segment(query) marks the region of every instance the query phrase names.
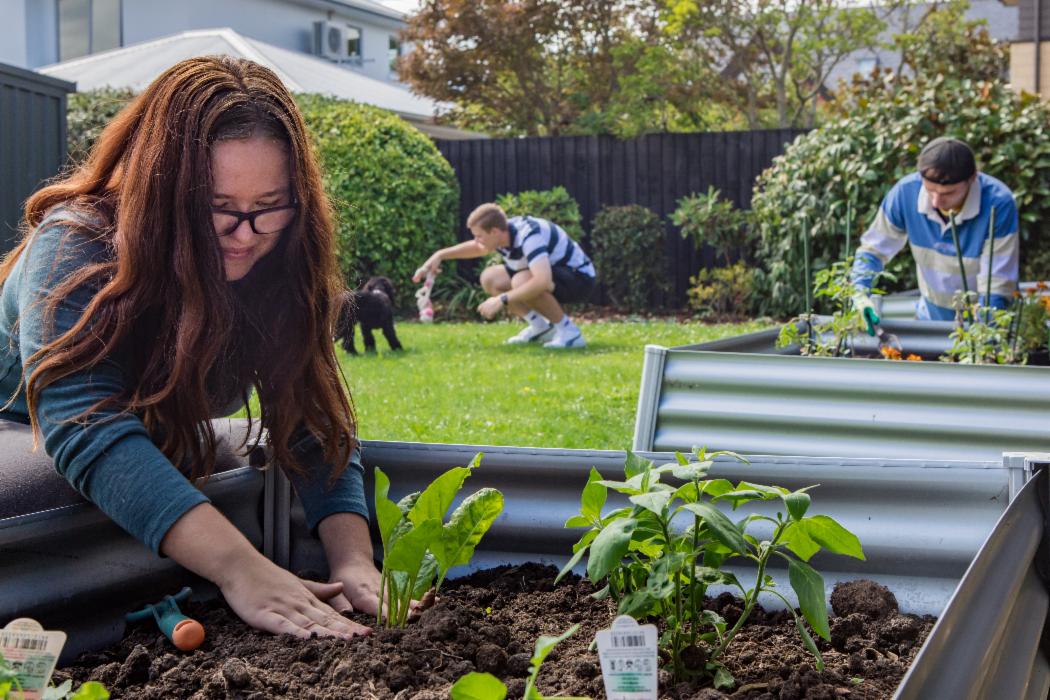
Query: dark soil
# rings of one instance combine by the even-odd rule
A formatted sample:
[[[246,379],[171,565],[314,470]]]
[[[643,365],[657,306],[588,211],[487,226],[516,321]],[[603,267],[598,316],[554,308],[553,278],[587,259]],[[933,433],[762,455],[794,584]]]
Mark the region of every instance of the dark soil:
[[[221,603],[185,606],[185,612],[204,623],[208,636],[202,648],[187,654],[179,652],[153,628],[136,625],[116,648],[82,656],[75,665],[56,671],[55,682],[97,680],[105,684],[114,698],[157,699],[352,699],[433,700],[448,698],[450,684],[469,671],[486,671],[501,677],[509,688],[508,698],[520,699],[537,635],[558,634],[579,621],[581,630],[553,650],[540,674],[540,692],[605,698],[597,655],[587,649],[598,630],[608,626],[615,614],[611,601],[593,601],[591,584],[574,577],[555,586],[553,567],[525,565],[492,569],[448,583],[438,603],[406,630],[376,630],[372,636],[345,641],[326,639],[301,640],[258,633],[245,626]],[[731,645],[725,662],[739,683],[732,695],[690,684],[672,685],[669,674],[661,671],[660,698],[674,700],[836,698],[890,698],[935,619],[899,614],[891,592],[872,582],[854,582],[838,586],[832,598],[831,644],[817,640],[828,667],[819,673],[799,640],[789,613],[758,610]],[[731,624],[740,611],[740,601],[726,594],[707,602]]]

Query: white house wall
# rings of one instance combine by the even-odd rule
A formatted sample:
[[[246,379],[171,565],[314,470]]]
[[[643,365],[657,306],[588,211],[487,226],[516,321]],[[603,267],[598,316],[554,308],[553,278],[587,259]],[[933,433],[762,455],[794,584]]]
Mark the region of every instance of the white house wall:
[[[25,0],[0,0],[0,10],[4,23],[14,27],[24,28],[19,32],[13,32],[10,41],[0,41],[0,62],[21,67],[26,66],[27,58],[26,33],[24,29],[26,22],[26,9]]]

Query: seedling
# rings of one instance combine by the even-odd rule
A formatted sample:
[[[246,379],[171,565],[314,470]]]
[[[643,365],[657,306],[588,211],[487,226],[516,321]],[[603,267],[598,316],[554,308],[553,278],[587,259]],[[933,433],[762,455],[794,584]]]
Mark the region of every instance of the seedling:
[[[824,639],[830,639],[823,578],[806,562],[821,549],[864,559],[858,538],[828,516],[806,516],[811,500],[806,488],[795,491],[741,481],[735,486],[727,480],[707,477],[715,457],[726,455],[746,464],[746,460],[735,453],[694,448],[694,462],[676,452],[676,462],[658,465],[628,452],[624,481],[605,480],[593,467],[581,498],[581,513],[567,520],[566,527],[589,527],[574,547],[574,555],[558,575],[560,579],[587,555],[587,576],[596,585],[606,584],[594,596],[613,596],[620,613],[640,618],[659,617],[665,630],[659,641],[676,680],[697,676],[710,676],[717,687],[728,688],[736,683],[719,659],[749,616],[762,592],[780,598],[791,612],[803,644],[815,658],[818,669],[823,669],[823,660],[803,621]],[[738,589],[744,600],[743,613],[733,622],[702,606],[708,587],[717,583]],[[713,504],[720,502],[729,503],[733,510],[751,501],[781,500],[786,513],[777,512],[776,518],[754,513],[734,522]],[[776,589],[766,569],[773,555],[788,561],[789,581],[798,599],[801,616]],[[751,561],[756,566],[755,585],[746,587],[722,567],[732,559]],[[632,505],[602,514],[609,490],[626,494]],[[761,539],[746,531],[759,522],[773,531]],[[680,516],[692,521],[684,530],[674,528],[673,521]],[[685,482],[680,487],[661,482],[666,474]]]
[[[53,685],[45,689],[41,700],[108,700],[109,694],[102,684],[94,681],[90,681],[83,684],[73,693],[72,688],[72,680],[67,680],[59,686]],[[0,700],[20,700],[24,697],[23,690],[13,666],[4,656],[0,653]]]
[[[442,521],[466,479],[479,464],[482,456],[479,452],[468,466],[453,468],[438,477],[421,492],[412,493],[395,503],[388,498],[390,479],[377,467],[375,471],[375,507],[384,553],[384,557],[379,599],[378,623],[383,624],[384,601],[387,609],[386,622],[388,626],[404,626],[407,621],[412,600],[421,598],[428,590],[438,590],[452,566],[469,564],[477,545],[503,508],[503,496],[497,489],[483,488],[468,497],[455,509],[447,523]]]
[[[853,355],[852,338],[864,332],[864,323],[859,317],[854,306],[853,298],[856,288],[850,277],[854,258],[849,257],[815,273],[813,297],[828,299],[833,310],[830,319],[817,321],[815,316],[808,312],[789,321],[781,330],[776,342],[778,349],[794,344],[798,344],[802,355],[833,357]],[[876,275],[876,280],[895,279],[890,273],[882,272]],[[875,288],[871,292],[878,295],[885,294],[884,290]]]
[[[451,700],[505,700],[507,693],[507,688],[500,680],[491,674],[472,672],[460,678],[451,689]],[[530,675],[526,682],[523,700],[590,700],[589,698],[574,696],[545,696],[540,693],[536,684],[541,665],[555,646],[576,632],[580,625],[576,624],[562,634],[555,637],[542,635],[537,639],[530,667]]]

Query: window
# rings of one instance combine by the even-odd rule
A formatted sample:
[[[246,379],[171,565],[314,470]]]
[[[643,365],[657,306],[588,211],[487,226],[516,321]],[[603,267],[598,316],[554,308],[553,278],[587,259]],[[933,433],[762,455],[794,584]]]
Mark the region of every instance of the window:
[[[362,35],[361,29],[352,25],[347,25],[347,53],[348,57],[351,61],[355,60],[360,61],[362,57],[362,43],[361,39]]]
[[[866,76],[870,75],[880,64],[878,57],[874,56],[859,58],[856,63],[856,72]]]
[[[58,14],[59,60],[63,61],[121,46],[122,42],[121,19],[121,0],[57,0]]]
[[[396,36],[390,35],[388,38],[388,56],[389,68],[391,72],[396,72],[396,67],[397,61],[402,52],[402,44]]]

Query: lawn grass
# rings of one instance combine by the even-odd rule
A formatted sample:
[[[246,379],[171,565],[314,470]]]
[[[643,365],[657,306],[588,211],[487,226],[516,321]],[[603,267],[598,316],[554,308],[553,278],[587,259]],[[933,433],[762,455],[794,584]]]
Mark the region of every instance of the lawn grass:
[[[763,328],[757,323],[712,325],[666,321],[580,323],[589,346],[579,350],[551,351],[536,345],[510,346],[503,343],[522,326],[518,323],[398,323],[398,333],[406,351],[392,354],[377,332],[380,355],[350,357],[338,349],[340,361],[350,386],[357,411],[360,438],[376,440],[599,449],[624,449],[631,445],[645,344],[657,344],[670,347],[706,341]]]

